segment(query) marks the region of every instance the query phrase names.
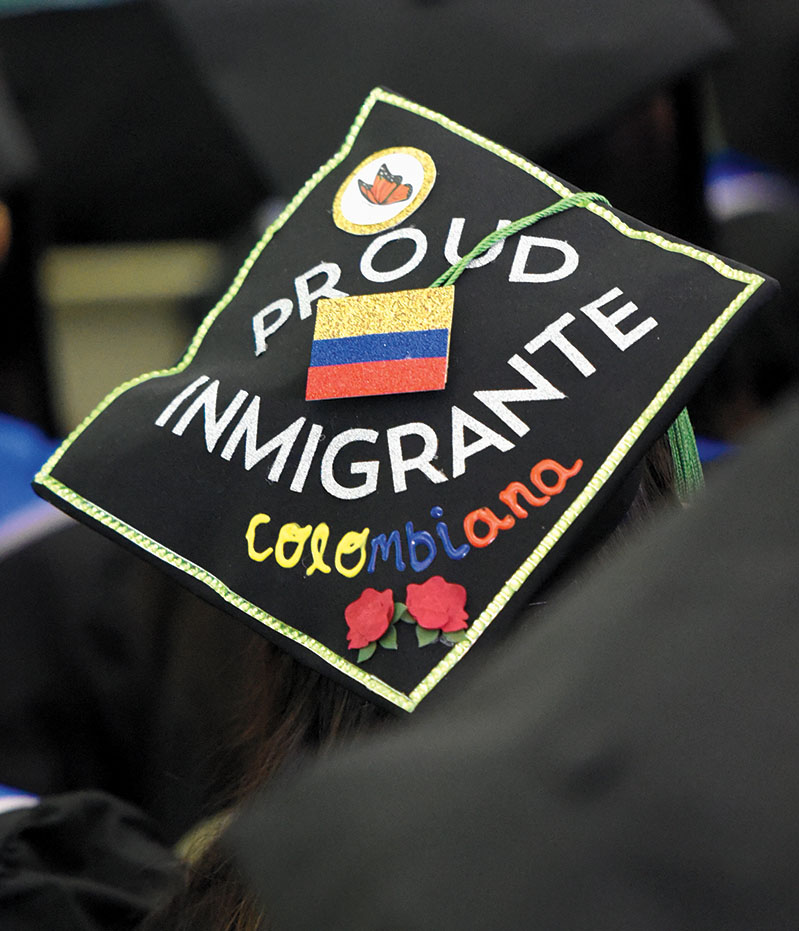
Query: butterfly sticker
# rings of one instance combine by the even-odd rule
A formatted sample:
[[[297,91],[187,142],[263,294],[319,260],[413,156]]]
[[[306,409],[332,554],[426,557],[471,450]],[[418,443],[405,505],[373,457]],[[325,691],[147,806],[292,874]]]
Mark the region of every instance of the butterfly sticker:
[[[403,222],[424,203],[434,184],[436,176],[436,167],[429,153],[414,147],[397,146],[373,152],[351,171],[340,185],[333,200],[333,221],[338,228],[353,235],[373,235],[398,225]]]
[[[384,162],[380,167],[373,183],[370,185],[359,179],[358,184],[361,193],[366,200],[375,205],[385,205],[398,203],[409,200],[413,192],[411,184],[402,184],[402,176],[391,174]]]

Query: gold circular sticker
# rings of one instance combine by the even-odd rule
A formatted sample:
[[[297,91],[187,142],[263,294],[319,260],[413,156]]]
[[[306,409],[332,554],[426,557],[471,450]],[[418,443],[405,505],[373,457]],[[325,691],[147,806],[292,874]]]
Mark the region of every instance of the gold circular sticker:
[[[356,235],[369,235],[389,229],[401,223],[423,203],[435,183],[436,169],[433,160],[425,151],[411,147],[393,147],[375,152],[359,164],[338,189],[333,204],[333,218],[338,228]]]

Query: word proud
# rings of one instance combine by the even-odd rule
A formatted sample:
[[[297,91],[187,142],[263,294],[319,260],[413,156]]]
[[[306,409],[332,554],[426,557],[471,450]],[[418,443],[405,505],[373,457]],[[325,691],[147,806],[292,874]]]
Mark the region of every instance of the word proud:
[[[366,281],[380,284],[396,281],[408,275],[420,265],[428,252],[428,238],[421,229],[409,227],[394,230],[372,240],[362,255],[359,265],[360,276]],[[541,284],[560,280],[574,273],[579,265],[579,254],[569,243],[563,240],[537,236],[523,235],[517,237],[514,254],[508,274],[508,282]],[[315,302],[321,298],[333,299],[347,297],[349,293],[338,288],[342,270],[336,262],[322,261],[294,278],[297,314],[301,321],[311,316]],[[253,316],[252,323],[255,356],[261,356],[268,348],[267,340],[291,318],[295,305],[291,298],[283,297],[270,303]],[[397,267],[382,271],[376,270],[375,260],[389,244],[404,240],[412,249],[410,257]],[[465,218],[453,217],[444,247],[444,256],[451,266],[462,258],[459,253]],[[504,238],[469,263],[468,269],[480,268],[495,261],[503,251],[506,242]],[[498,220],[497,230],[510,225],[510,220]],[[544,256],[531,262],[531,253]],[[530,271],[530,264],[540,266]]]

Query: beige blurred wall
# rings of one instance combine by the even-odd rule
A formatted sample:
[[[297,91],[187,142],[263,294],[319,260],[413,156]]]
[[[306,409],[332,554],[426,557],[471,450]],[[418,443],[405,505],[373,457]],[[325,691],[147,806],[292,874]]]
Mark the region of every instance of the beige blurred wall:
[[[40,284],[47,314],[45,331],[56,413],[62,431],[70,431],[115,387],[136,375],[174,365],[184,352],[194,328],[186,312],[187,302],[195,302],[221,288],[222,253],[217,244],[205,242],[173,242],[165,243],[65,247],[49,250],[42,263]],[[211,310],[212,298],[208,296],[208,305],[201,310]]]

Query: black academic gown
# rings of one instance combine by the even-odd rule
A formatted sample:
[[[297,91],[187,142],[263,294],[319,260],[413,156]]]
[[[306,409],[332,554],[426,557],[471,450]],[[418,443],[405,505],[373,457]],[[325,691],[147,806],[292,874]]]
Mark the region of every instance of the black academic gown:
[[[242,816],[229,839],[278,928],[286,929],[561,929],[681,931],[740,931],[799,928],[799,689],[796,672],[799,661],[799,528],[796,499],[799,446],[799,404],[795,403],[778,424],[760,435],[693,507],[632,541],[615,565],[575,587],[552,612],[506,643],[468,688],[416,714],[407,728],[325,761],[283,783]]]
[[[134,807],[103,793],[75,793],[49,797],[34,807],[15,810],[0,815],[0,926],[9,931],[126,931],[135,927],[174,890],[181,877],[179,864],[159,836],[153,823]]]
[[[219,777],[237,767],[226,751],[233,744],[235,723],[246,677],[241,671],[258,638],[235,620],[201,601],[157,570],[89,529],[68,521],[58,529],[0,559],[1,622],[0,627],[0,782],[43,796],[81,789],[104,790],[140,807],[157,820],[166,837],[173,843],[198,820],[210,814],[214,793],[224,789]]]

